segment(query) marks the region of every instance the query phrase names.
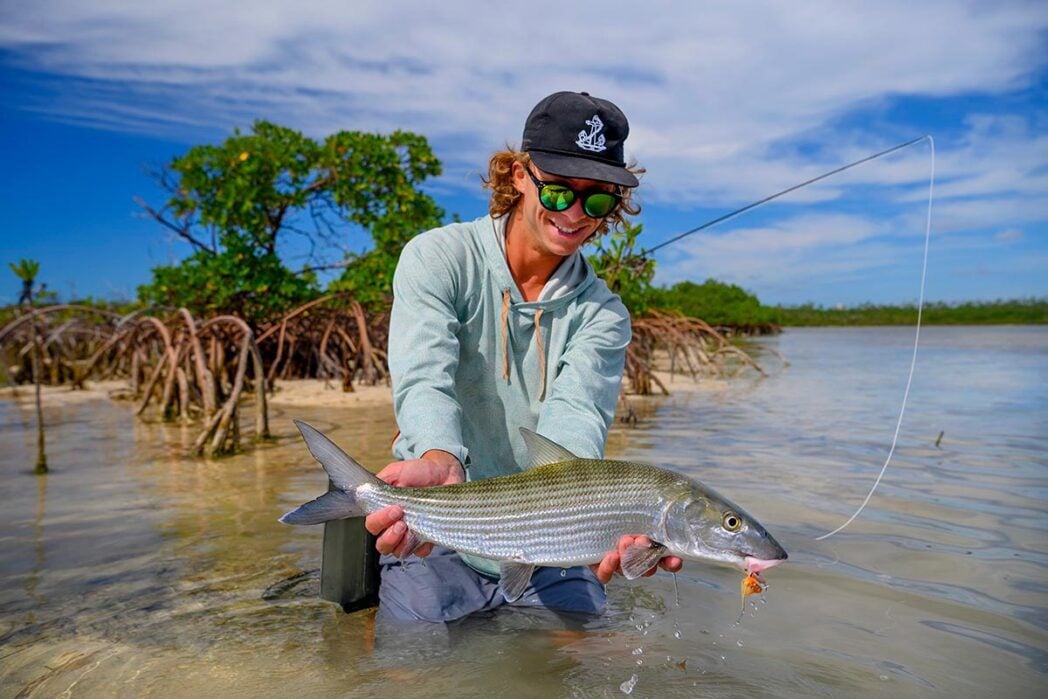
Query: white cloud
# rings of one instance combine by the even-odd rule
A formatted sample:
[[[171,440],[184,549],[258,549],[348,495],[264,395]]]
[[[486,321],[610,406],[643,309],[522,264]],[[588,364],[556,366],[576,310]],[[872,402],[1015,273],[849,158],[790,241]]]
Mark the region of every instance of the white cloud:
[[[884,2],[860,7],[833,2],[700,4],[611,2],[557,6],[556,12],[508,11],[483,2],[425,3],[254,2],[249,7],[195,0],[158,4],[100,0],[89,3],[44,0],[7,6],[0,41],[22,66],[86,79],[41,108],[64,118],[120,128],[177,132],[209,128],[220,133],[262,116],[319,134],[343,128],[419,130],[441,147],[455,143],[456,151],[440,151],[452,174],[483,161],[492,148],[519,139],[522,117],[538,98],[555,89],[586,89],[619,101],[634,123],[631,152],[648,167],[652,197],[732,201],[755,197],[891,143],[887,134],[855,135],[841,143],[831,129],[824,138],[833,145],[822,156],[774,153],[774,145],[812,132],[858,106],[898,95],[949,96],[971,91],[998,93],[1023,85],[1045,62],[1043,35],[1048,15],[1037,3]],[[809,198],[833,198],[834,190],[825,189]]]
[[[633,124],[629,153],[648,169],[641,195],[646,206],[732,208],[917,135],[926,127],[917,111],[911,128],[905,114],[880,117],[881,109],[912,96],[936,105],[952,99],[948,138],[938,138],[934,232],[954,245],[1009,247],[1000,243],[1029,243],[1048,218],[1048,140],[1043,100],[1008,110],[1006,98],[1044,78],[1048,8],[1043,2],[885,0],[878,3],[803,2],[676,3],[664,1],[560,4],[555,9],[487,3],[260,1],[244,5],[197,0],[162,3],[40,1],[6,4],[0,37],[9,64],[41,74],[37,100],[21,106],[61,120],[117,130],[180,136],[188,141],[213,138],[262,117],[321,136],[339,129],[415,130],[429,137],[445,166],[446,175],[432,186],[441,192],[476,190],[476,173],[492,150],[519,140],[523,117],[538,99],[556,89],[586,90],[615,100]],[[804,213],[771,226],[742,228],[687,238],[660,256],[659,282],[709,276],[763,288],[802,288],[814,279],[824,281],[874,275],[918,257],[930,160],[924,144],[834,177],[783,199]],[[965,113],[962,97],[1001,97],[999,113]],[[857,191],[877,198],[861,211],[854,207]],[[867,124],[848,119],[859,111],[871,115]]]
[[[736,229],[724,234],[703,234],[684,239],[673,249],[660,256],[657,284],[670,284],[687,279],[717,278],[746,287],[754,286],[763,288],[802,285],[814,277],[827,279],[892,263],[898,253],[896,248],[877,238],[889,234],[891,229],[882,222],[856,216],[834,215],[797,216],[784,220],[774,226]]]
[[[937,155],[937,178],[936,195],[938,199],[960,198],[973,196],[1020,195],[1043,199],[1042,194],[1048,191],[1048,139],[1043,124],[1037,123],[1035,115],[998,115],[973,114],[966,117],[967,127],[956,146]],[[921,194],[913,189],[903,200],[921,198]],[[1041,214],[1048,214],[1048,210],[1042,210]]]
[[[950,233],[958,231],[969,231],[990,228],[998,228],[1002,225],[1016,225],[1040,223],[1042,228],[1048,215],[1048,193],[1042,193],[1036,196],[1008,195],[995,197],[951,200],[936,204],[934,210],[934,228],[937,233]]]

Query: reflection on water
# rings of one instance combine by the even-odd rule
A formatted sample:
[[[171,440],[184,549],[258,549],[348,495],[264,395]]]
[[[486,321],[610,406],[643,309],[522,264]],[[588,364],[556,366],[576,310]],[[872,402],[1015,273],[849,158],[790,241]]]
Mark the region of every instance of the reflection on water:
[[[385,464],[394,424],[387,410],[296,410],[273,416],[276,441],[237,457],[216,462],[184,459],[193,430],[135,421],[128,407],[107,402],[48,409],[50,476],[34,476],[33,416],[10,401],[0,408],[0,696],[106,695],[123,696],[271,695],[540,696],[692,696],[985,695],[1038,696],[1048,688],[1046,453],[1048,449],[1048,332],[1035,328],[932,328],[925,330],[914,387],[895,458],[884,483],[861,518],[835,537],[819,543],[813,537],[835,528],[861,501],[887,453],[908,365],[912,331],[903,329],[797,330],[767,340],[792,363],[770,377],[650,402],[636,427],[617,427],[609,442],[609,455],[662,462],[700,477],[756,514],[792,554],[789,562],[766,575],[771,589],[739,618],[738,572],[691,564],[678,577],[679,596],[669,575],[610,586],[611,610],[601,619],[566,619],[535,611],[505,610],[446,627],[389,632],[368,611],[347,615],[316,599],[321,530],[280,526],[277,515],[322,491],[325,477],[298,440],[290,418],[308,419],[373,468]]]

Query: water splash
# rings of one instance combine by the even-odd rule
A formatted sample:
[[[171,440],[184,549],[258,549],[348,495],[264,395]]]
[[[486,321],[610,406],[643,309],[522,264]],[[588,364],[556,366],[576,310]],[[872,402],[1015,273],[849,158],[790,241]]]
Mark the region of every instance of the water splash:
[[[630,679],[627,680],[620,684],[619,688],[623,693],[627,694],[631,694],[639,678],[636,674],[632,674]]]

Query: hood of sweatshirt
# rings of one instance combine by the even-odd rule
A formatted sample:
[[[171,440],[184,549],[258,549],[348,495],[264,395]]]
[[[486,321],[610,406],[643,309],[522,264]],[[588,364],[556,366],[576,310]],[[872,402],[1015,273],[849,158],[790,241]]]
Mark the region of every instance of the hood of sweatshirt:
[[[525,301],[510,271],[506,257],[506,227],[509,216],[505,215],[497,218],[488,217],[491,224],[491,234],[482,237],[488,265],[501,287],[510,291],[510,300],[514,310],[532,312],[538,309],[549,310],[565,305],[582,293],[597,280],[597,276],[580,250],[567,257],[556,269],[543,288],[538,299],[534,301]]]
[[[506,227],[509,216],[505,215],[497,218],[488,217],[491,222],[491,235],[482,235],[488,267],[502,290],[502,308],[500,322],[500,329],[502,352],[502,378],[508,382],[510,374],[509,341],[509,314],[513,312],[531,316],[535,327],[534,337],[542,373],[539,400],[544,400],[547,383],[545,355],[546,351],[540,323],[543,314],[566,305],[581,294],[596,281],[597,276],[579,249],[559,265],[544,286],[538,300],[526,302],[510,271],[506,256]]]

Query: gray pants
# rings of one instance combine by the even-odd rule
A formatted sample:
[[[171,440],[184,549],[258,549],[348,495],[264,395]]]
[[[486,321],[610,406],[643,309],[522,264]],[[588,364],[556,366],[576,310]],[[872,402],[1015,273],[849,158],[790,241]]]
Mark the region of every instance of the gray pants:
[[[507,604],[498,587],[497,582],[467,566],[453,550],[435,546],[432,553],[424,559],[413,556],[403,560],[390,556],[381,556],[380,616],[390,619],[404,621],[449,622],[477,612],[491,610]],[[538,607],[584,614],[601,614],[607,602],[604,587],[587,566],[566,569],[537,567],[530,583],[521,597],[511,604],[517,607]]]

